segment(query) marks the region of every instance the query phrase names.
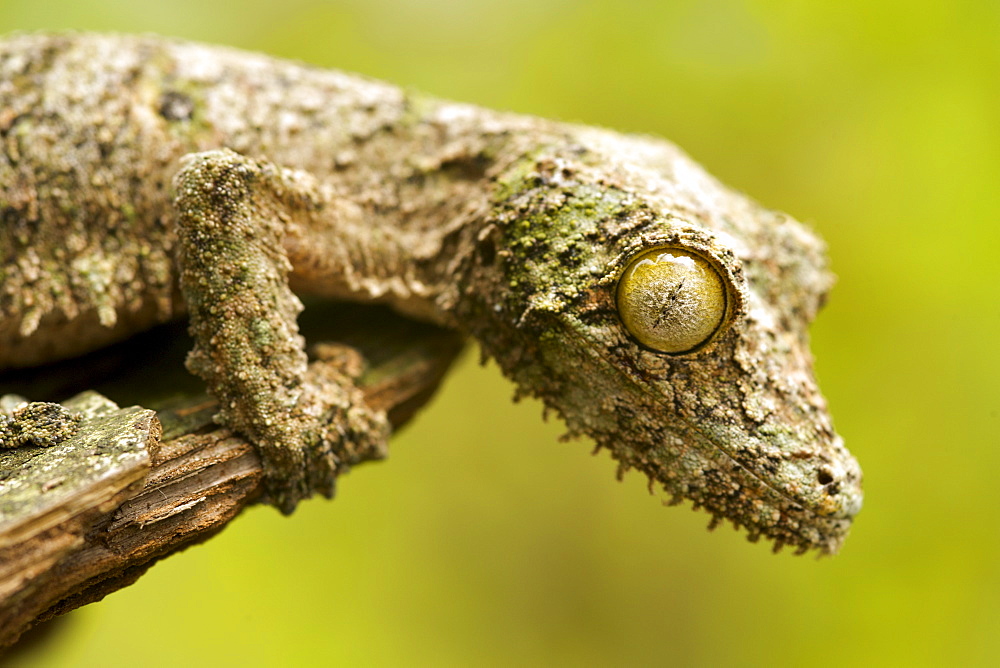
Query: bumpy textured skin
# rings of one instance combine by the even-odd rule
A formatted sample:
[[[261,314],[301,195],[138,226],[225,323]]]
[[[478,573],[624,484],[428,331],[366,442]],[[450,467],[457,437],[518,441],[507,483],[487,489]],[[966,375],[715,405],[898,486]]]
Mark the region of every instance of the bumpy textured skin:
[[[76,433],[81,416],[58,404],[46,402],[29,402],[15,408],[10,415],[0,412],[0,449],[14,448],[25,446],[48,447],[59,443]]]
[[[345,435],[380,431],[384,423],[357,406],[348,379],[307,367],[294,319],[301,307],[292,292],[387,303],[403,313],[461,329],[475,337],[525,394],[537,396],[563,416],[573,434],[587,434],[619,460],[621,469],[639,468],[676,500],[685,498],[746,530],[750,538],[836,552],[861,504],[861,470],[835,433],[812,373],[807,331],[831,284],[821,242],[799,223],[725,188],[670,143],[437,101],[369,80],[240,52],[150,37],[27,34],[0,41],[0,367],[34,364],[80,353],[190,311],[197,345],[188,366],[205,379],[222,404],[220,419],[254,439],[268,464],[274,502],[287,510],[311,491],[325,491],[325,475],[351,447]],[[641,347],[623,329],[613,302],[617,277],[636,253],[660,244],[674,244],[707,258],[727,281],[730,301],[725,330],[707,346],[685,355],[667,356]]]

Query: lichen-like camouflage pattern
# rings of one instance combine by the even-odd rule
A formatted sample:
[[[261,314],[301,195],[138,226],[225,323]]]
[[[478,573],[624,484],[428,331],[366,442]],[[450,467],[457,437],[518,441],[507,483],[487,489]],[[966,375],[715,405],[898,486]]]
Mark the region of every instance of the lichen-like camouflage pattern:
[[[460,329],[474,337],[524,394],[539,397],[566,420],[572,434],[586,434],[614,456],[622,470],[640,469],[673,500],[687,499],[757,538],[828,553],[837,551],[861,505],[861,471],[834,431],[812,371],[807,330],[832,283],[821,242],[801,224],[724,187],[668,142],[436,101],[378,82],[236,51],[156,38],[62,34],[11,36],[0,45],[0,368],[35,364],[84,352],[187,313],[197,344],[188,363],[220,401],[219,420],[251,437],[264,458],[271,501],[287,512],[312,492],[330,493],[329,481],[359,448],[380,448],[387,433],[384,417],[365,410],[348,378],[308,368],[295,318],[301,307],[294,293],[389,304],[402,313]],[[728,286],[726,322],[714,340],[688,354],[666,355],[641,346],[624,329],[614,304],[617,279],[632,257],[656,246],[675,246],[708,259]]]

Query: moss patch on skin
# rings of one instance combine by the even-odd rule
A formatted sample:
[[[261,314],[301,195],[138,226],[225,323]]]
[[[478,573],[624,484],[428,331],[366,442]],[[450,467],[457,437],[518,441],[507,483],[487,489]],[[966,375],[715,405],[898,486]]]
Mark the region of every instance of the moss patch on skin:
[[[622,191],[569,181],[571,175],[565,166],[557,176],[551,172],[555,168],[551,161],[528,158],[512,169],[508,176],[499,182],[496,194],[498,200],[493,218],[500,232],[498,244],[503,250],[500,255],[508,286],[506,308],[524,313],[533,307],[555,312],[567,307],[580,293],[579,269],[588,267],[592,276],[599,277],[604,274],[606,259],[602,245],[605,240],[601,221],[626,217],[635,210],[634,198]]]

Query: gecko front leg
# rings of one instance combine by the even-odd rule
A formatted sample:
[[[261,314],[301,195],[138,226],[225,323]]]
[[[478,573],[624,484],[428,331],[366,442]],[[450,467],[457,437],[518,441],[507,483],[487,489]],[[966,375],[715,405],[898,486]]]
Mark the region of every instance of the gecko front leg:
[[[256,446],[264,464],[268,501],[289,514],[300,500],[316,492],[332,496],[334,477],[366,451],[382,452],[389,430],[385,415],[368,410],[349,374],[338,372],[330,363],[318,362],[310,369],[296,320],[303,306],[287,284],[291,266],[283,244],[288,225],[321,213],[327,203],[313,182],[305,174],[254,161],[226,149],[190,155],[175,180],[182,290],[189,313],[190,330],[196,344],[187,361],[188,369],[205,380],[220,406],[217,420],[247,436]]]

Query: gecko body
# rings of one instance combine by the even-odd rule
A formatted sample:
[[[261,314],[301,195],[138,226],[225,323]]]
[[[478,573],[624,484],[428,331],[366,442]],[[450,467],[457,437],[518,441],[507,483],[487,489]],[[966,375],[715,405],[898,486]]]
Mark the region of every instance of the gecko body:
[[[822,552],[836,552],[861,504],[861,470],[836,434],[813,376],[807,329],[832,284],[821,241],[788,215],[770,211],[720,184],[675,147],[664,141],[443,102],[366,79],[237,51],[157,38],[66,34],[11,36],[0,42],[0,368],[33,365],[86,352],[167,320],[188,316],[196,345],[187,362],[221,404],[217,420],[245,434],[262,453],[271,503],[286,511],[314,492],[330,494],[334,477],[360,449],[383,447],[389,431],[384,416],[367,409],[351,381],[306,358],[296,324],[302,294],[386,304],[404,314],[458,329],[476,338],[524,394],[537,396],[564,418],[572,434],[586,434],[613,455],[622,470],[639,468],[674,500],[687,499],[758,537]]]

